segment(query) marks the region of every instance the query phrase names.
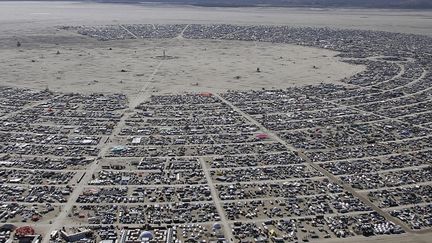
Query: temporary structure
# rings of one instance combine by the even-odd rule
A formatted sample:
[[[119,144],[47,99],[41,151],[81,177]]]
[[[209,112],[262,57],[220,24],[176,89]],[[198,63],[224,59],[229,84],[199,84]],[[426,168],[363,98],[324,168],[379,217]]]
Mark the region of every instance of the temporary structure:
[[[16,229],[15,225],[11,224],[5,224],[0,227],[0,231],[5,230],[12,231]]]
[[[16,230],[16,236],[20,237],[24,236],[33,235],[35,234],[35,232],[33,228],[29,226],[25,226],[21,227],[17,229]]]
[[[202,92],[198,95],[205,97],[211,97],[213,94],[209,92]]]
[[[261,139],[268,139],[269,137],[269,135],[264,133],[259,133],[261,134],[257,134],[256,137],[256,138]]]

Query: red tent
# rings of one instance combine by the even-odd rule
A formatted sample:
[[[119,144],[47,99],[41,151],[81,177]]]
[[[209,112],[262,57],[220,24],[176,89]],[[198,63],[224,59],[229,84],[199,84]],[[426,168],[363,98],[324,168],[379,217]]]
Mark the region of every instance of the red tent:
[[[198,95],[205,97],[209,97],[213,95],[212,93],[208,92],[203,92]]]
[[[35,233],[34,229],[32,227],[28,226],[25,226],[21,227],[17,229],[16,230],[16,236],[21,237],[21,236],[34,235]]]
[[[40,220],[40,216],[35,214],[36,215],[33,215],[31,220],[35,222],[39,220]]]
[[[256,138],[261,139],[268,139],[269,137],[269,135],[268,134],[260,133],[262,134],[258,134],[257,133]]]

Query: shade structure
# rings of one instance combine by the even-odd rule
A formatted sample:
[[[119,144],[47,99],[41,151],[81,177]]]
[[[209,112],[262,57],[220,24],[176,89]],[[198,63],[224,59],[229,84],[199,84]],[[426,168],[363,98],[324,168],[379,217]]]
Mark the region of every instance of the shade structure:
[[[1,230],[7,230],[12,231],[16,229],[16,226],[12,224],[5,224],[1,226],[0,229]]]
[[[222,225],[219,223],[214,223],[212,227],[212,228],[214,231],[222,229]]]
[[[20,237],[30,235],[34,235],[35,233],[34,229],[32,227],[28,226],[25,226],[21,227],[17,229],[16,230],[16,236]]]
[[[149,231],[146,231],[142,232],[142,233],[139,238],[143,241],[144,240],[152,240],[153,238],[153,234]]]

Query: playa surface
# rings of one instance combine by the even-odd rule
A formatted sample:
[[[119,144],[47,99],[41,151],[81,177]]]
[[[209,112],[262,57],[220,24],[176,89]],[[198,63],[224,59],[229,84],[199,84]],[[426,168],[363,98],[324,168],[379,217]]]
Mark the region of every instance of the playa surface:
[[[63,25],[109,25],[128,24],[207,23],[228,23],[244,25],[254,25],[258,24],[366,29],[430,35],[432,27],[432,12],[400,10],[402,11],[343,9],[338,10],[328,9],[254,8],[207,8],[187,6],[104,4],[73,2],[0,2],[0,62],[4,70],[0,75],[3,84],[41,89],[49,88],[55,91],[87,92],[122,92],[130,94],[145,88],[154,92],[190,91],[265,88],[334,82],[364,70],[363,66],[346,64],[336,57],[337,52],[312,48],[281,44],[227,41],[191,40],[180,38],[169,40],[130,40],[99,42],[77,34],[57,29]],[[163,51],[174,58],[162,60],[157,57],[163,55]],[[22,43],[21,49],[16,48],[17,39]]]

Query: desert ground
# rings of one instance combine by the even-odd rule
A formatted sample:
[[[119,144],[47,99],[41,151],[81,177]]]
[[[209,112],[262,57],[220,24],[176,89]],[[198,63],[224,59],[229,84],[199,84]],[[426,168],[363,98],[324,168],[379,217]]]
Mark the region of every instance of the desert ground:
[[[374,30],[432,35],[432,15],[430,11],[411,10],[335,9],[307,9],[277,8],[207,8],[182,6],[138,5],[110,4],[101,4],[74,2],[62,2],[58,3],[48,2],[0,2],[0,11],[1,35],[19,35],[25,33],[35,34],[34,29],[39,31],[45,27],[56,25],[104,24],[133,23],[187,23],[210,23],[261,24],[347,28]]]
[[[182,91],[220,91],[230,89],[256,89],[268,87],[286,87],[294,85],[315,84],[322,82],[336,82],[344,77],[350,76],[362,70],[362,66],[340,62],[340,58],[334,57],[338,52],[283,44],[257,43],[248,43],[237,41],[172,39],[168,40],[134,40],[99,42],[83,38],[79,44],[45,44],[21,48],[0,49],[0,64],[3,68],[0,78],[6,85],[42,89],[48,88],[53,91],[70,92],[119,92],[127,94],[133,94],[149,81],[148,89],[157,92],[168,93]],[[162,59],[164,50],[168,58]]]
[[[253,88],[278,87],[326,82],[336,82],[344,77],[348,77],[363,70],[362,66],[343,63],[336,56],[338,52],[283,44],[255,43],[179,39],[161,41],[155,40],[132,40],[99,42],[77,34],[57,29],[63,25],[91,25],[163,23],[233,23],[243,25],[265,24],[274,25],[307,26],[380,30],[430,35],[432,27],[432,12],[422,11],[402,11],[344,9],[340,10],[326,9],[230,8],[209,8],[177,6],[106,4],[71,2],[0,2],[0,61],[3,71],[0,75],[3,84],[41,89],[49,88],[55,91],[102,92],[117,92],[134,93],[145,85],[148,90],[159,92],[202,90],[249,89]],[[156,57],[162,55],[163,51],[174,58],[161,61]],[[17,39],[24,45],[17,51],[16,44]],[[260,68],[260,73],[256,73],[256,68]]]

